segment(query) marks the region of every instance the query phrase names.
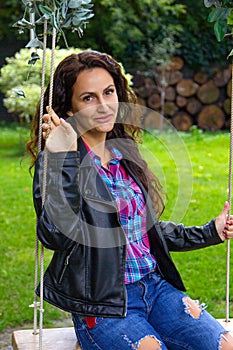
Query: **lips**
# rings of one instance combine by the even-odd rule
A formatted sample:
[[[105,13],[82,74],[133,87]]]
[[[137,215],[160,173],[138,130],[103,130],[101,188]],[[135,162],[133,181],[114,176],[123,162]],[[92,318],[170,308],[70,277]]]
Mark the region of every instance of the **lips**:
[[[95,121],[98,123],[106,123],[112,121],[113,117],[111,113],[110,115],[107,115],[96,118]]]

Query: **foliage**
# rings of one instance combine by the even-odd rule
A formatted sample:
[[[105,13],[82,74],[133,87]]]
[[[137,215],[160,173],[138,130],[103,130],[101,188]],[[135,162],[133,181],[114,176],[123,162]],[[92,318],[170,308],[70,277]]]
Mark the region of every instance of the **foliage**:
[[[24,90],[21,90],[22,86],[17,86],[13,89],[11,91],[7,91],[6,96],[3,101],[6,108],[7,108],[8,112],[16,115],[16,117],[18,116],[21,121],[21,122],[25,121],[29,122],[32,118],[33,114],[35,116],[36,106],[38,102],[38,98],[40,95],[40,87],[35,84],[31,84],[23,87]],[[19,95],[21,91],[22,95]]]
[[[12,25],[16,22],[20,15],[21,14],[23,13],[24,7],[22,2],[18,0],[5,0],[5,1],[1,3],[0,20],[0,41],[4,38],[12,38],[16,37],[18,40],[19,36],[18,34],[17,36],[17,31],[15,31],[12,27]],[[23,36],[22,35],[22,39],[26,39],[28,36],[28,32],[27,35]]]
[[[122,0],[109,1],[107,0],[100,0],[94,5],[95,16],[90,23],[83,39],[84,46],[106,51],[122,62],[128,71],[144,70],[144,65],[141,65],[141,59],[143,52],[147,53],[146,57],[153,58],[153,53],[151,49],[152,43],[154,48],[161,45],[164,39],[170,37],[170,33],[175,34],[175,42],[181,45],[176,51],[176,55],[180,55],[191,68],[197,70],[207,70],[214,63],[220,64],[225,61],[229,50],[230,42],[224,42],[220,47],[216,42],[215,37],[212,31],[211,23],[206,23],[206,18],[208,15],[208,9],[204,7],[202,1],[184,0],[173,1],[137,0],[126,2]]]
[[[207,20],[212,23],[214,23],[214,32],[216,37],[219,42],[223,40],[226,36],[228,36],[232,37],[233,33],[233,1],[228,1],[208,0],[204,0],[204,4],[207,8],[211,8]],[[233,49],[232,49],[229,55],[229,56],[233,56]]]
[[[207,22],[209,10],[203,5],[203,1],[185,0],[186,8],[186,16],[179,16],[179,22],[184,30],[181,35],[177,39],[182,46],[177,50],[177,54],[183,57],[186,63],[193,69],[197,71],[198,70],[208,71],[212,65],[225,66],[227,57],[231,44],[229,41],[222,42],[220,46],[216,41],[216,39],[212,27],[212,23]],[[181,3],[185,3],[181,0],[177,1]]]
[[[1,68],[0,83],[0,89],[5,94],[4,103],[9,112],[14,113],[21,119],[31,120],[34,115],[40,98],[41,90],[40,86],[41,82],[42,59],[38,59],[35,64],[28,64],[31,55],[35,54],[35,51],[31,49],[22,49],[16,53],[14,57],[6,58],[6,64]],[[79,53],[80,49],[69,48],[69,50],[65,49],[57,49],[55,55],[55,68],[61,60],[70,54],[74,53]],[[46,60],[45,86],[49,83],[50,73],[51,50],[47,49]],[[42,50],[37,48],[37,55],[42,58]]]
[[[77,38],[78,33],[71,30],[64,30],[70,46],[76,47],[78,42],[78,47],[91,47],[97,50],[106,52],[112,55],[118,60],[122,62],[127,71],[132,71],[140,68],[140,58],[145,51],[147,55],[152,57],[151,43],[155,46],[160,45],[163,41],[171,32],[176,33],[175,41],[182,45],[176,50],[176,54],[182,56],[190,67],[196,70],[206,70],[213,63],[218,64],[226,61],[227,56],[231,49],[231,42],[227,40],[222,41],[220,46],[216,41],[212,28],[214,23],[206,22],[210,9],[203,6],[203,1],[184,0],[165,0],[161,1],[149,0],[132,0],[128,1],[118,0],[99,0],[94,2],[94,9],[95,15],[88,25],[85,31],[85,36]],[[23,6],[20,0],[6,0],[1,8],[0,15],[0,38],[4,36],[18,37],[18,32],[12,28],[12,24],[15,23],[23,12]],[[28,32],[20,35],[25,41],[28,37]],[[64,41],[59,42],[60,47],[64,47]],[[223,4],[230,3],[229,1],[222,1]]]
[[[66,37],[63,29],[77,31],[81,37],[83,33],[83,29],[88,22],[88,20],[94,16],[94,14],[91,9],[93,5],[90,0],[41,0],[37,1],[27,0],[22,0],[25,7],[24,16],[16,22],[13,26],[18,28],[20,33],[24,33],[25,29],[31,30],[34,32],[30,42],[25,46],[29,48],[43,48],[43,43],[39,40],[39,36],[43,36],[43,29],[41,34],[37,34],[38,27],[46,21],[48,25],[47,33],[52,33],[52,30],[55,28],[59,35],[62,35],[67,47]]]
[[[148,0],[132,0],[128,1],[120,0],[101,0],[96,2],[94,8],[95,16],[89,26],[84,39],[86,46],[103,50],[110,53],[124,64],[127,70],[137,69],[141,62],[141,56],[145,51],[149,56],[152,43],[155,47],[157,43],[162,41],[164,32],[166,36],[171,31],[178,33],[181,29],[178,23],[170,23],[170,17],[178,17],[185,13],[184,5],[178,4],[173,0],[164,0],[160,1]]]

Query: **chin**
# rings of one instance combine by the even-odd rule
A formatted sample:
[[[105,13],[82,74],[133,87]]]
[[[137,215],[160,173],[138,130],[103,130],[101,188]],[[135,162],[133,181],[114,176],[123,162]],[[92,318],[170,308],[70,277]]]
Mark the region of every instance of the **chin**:
[[[114,123],[109,123],[101,125],[100,125],[95,128],[96,131],[99,132],[106,133],[112,131],[113,127],[114,127]]]

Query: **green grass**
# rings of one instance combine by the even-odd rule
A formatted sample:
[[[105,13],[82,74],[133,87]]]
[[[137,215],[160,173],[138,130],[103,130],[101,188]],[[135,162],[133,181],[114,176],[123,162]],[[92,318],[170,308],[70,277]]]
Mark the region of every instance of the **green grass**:
[[[33,310],[27,306],[33,302],[34,272],[35,224],[36,220],[32,200],[32,179],[28,171],[29,161],[24,155],[24,146],[29,134],[27,128],[20,129],[15,125],[8,127],[0,124],[0,179],[1,183],[0,192],[0,235],[1,239],[0,250],[0,331],[4,331],[6,327],[18,327],[33,322]],[[178,133],[148,134],[144,136],[145,141],[142,150],[149,162],[151,167],[161,180],[167,194],[166,209],[161,219],[183,222],[187,225],[202,224],[218,214],[222,208],[227,196],[228,181],[229,135],[225,133],[206,134],[193,132],[189,134]],[[192,297],[208,304],[208,310],[216,317],[224,317],[225,309],[225,244],[197,251],[172,254],[186,285],[188,293]],[[45,303],[44,321],[46,326],[51,325],[54,320],[68,317],[67,313],[62,312],[55,308]],[[46,251],[46,265],[51,257],[51,252]],[[233,310],[231,306],[231,315],[233,314]],[[231,287],[231,296],[233,291]]]
[[[162,174],[162,182],[167,194],[166,208],[161,218],[163,220],[172,220],[176,222],[182,222],[186,225],[201,225],[218,215],[223,208],[224,203],[228,198],[229,150],[229,133],[177,133],[160,134],[145,134],[146,153],[151,150],[150,163],[155,173]],[[225,314],[226,244],[215,246],[190,252],[178,253],[171,254],[184,280],[188,293],[191,297],[207,304],[209,310],[215,317],[224,318]],[[230,313],[233,318],[233,285],[231,285],[230,293],[231,299]],[[231,266],[233,261],[231,253]]]
[[[32,323],[33,317],[33,309],[28,307],[33,302],[34,295],[35,227],[36,220],[32,200],[32,179],[28,171],[29,165],[29,161],[25,155],[25,143],[29,136],[29,132],[26,128],[21,129],[14,125],[11,128],[0,125],[0,181],[1,185],[0,190],[0,235],[1,239],[0,252],[0,332],[7,327],[13,327],[21,325],[25,323]],[[45,307],[46,311],[44,317],[45,321],[45,325],[50,325],[52,320],[57,318],[68,317],[65,313],[61,312],[47,304]],[[51,253],[46,251],[46,262],[50,259]]]

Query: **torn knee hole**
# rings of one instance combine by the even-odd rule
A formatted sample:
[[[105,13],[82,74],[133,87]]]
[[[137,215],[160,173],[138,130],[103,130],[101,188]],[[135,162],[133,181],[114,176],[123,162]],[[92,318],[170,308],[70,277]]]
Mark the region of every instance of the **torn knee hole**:
[[[201,306],[200,306],[198,301],[195,301],[188,297],[184,297],[183,300],[183,302],[185,306],[185,312],[192,316],[193,318],[197,319],[201,316],[202,310]]]
[[[221,335],[221,340],[220,349],[229,349],[227,350],[233,349],[233,339],[231,335],[229,334],[231,333],[226,332]]]
[[[152,336],[147,336],[141,339],[140,338],[138,350],[147,350],[149,349],[158,350],[162,349],[161,344],[161,343],[156,337],[151,335]]]

